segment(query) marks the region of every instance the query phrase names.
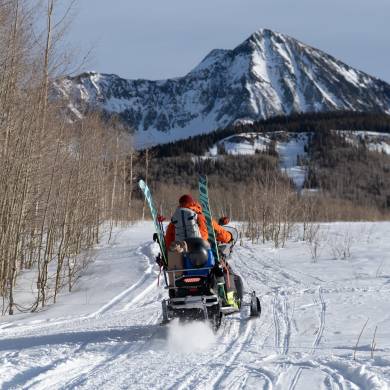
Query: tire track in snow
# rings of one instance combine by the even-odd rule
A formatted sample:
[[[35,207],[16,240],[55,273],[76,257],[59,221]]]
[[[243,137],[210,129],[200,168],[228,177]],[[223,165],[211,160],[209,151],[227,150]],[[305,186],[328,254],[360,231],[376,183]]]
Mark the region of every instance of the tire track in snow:
[[[117,365],[118,361],[124,361],[128,360],[128,356],[130,353],[135,354],[139,352],[143,349],[144,345],[138,344],[134,345],[130,344],[121,346],[111,355],[88,370],[72,378],[62,385],[63,388],[77,388],[85,384],[92,378],[99,378],[111,370],[108,369],[113,365]],[[146,324],[146,326],[150,326],[157,323],[159,316],[154,315]],[[145,344],[151,341],[157,332],[158,332],[159,328],[156,328],[156,331],[144,338]]]
[[[223,333],[217,338],[216,343],[221,343],[227,342],[227,344],[221,351],[216,354],[214,354],[204,363],[202,363],[201,368],[195,372],[193,369],[189,370],[186,374],[177,379],[176,383],[169,387],[179,390],[185,390],[204,379],[201,373],[205,372],[204,366],[208,367],[210,362],[214,362],[220,358],[221,358],[233,347],[240,335],[239,328],[237,325],[237,319],[234,317],[224,320],[224,325]],[[180,385],[178,384],[180,381]]]
[[[273,315],[274,331],[274,345],[276,350],[279,351],[280,347],[280,334],[281,332],[279,320],[277,313],[278,297],[278,292],[277,290],[275,294],[274,292],[274,298],[272,304]]]
[[[165,384],[163,388],[178,388],[187,389],[192,383],[197,382],[202,375],[202,373],[207,372],[204,367],[208,367],[209,363],[223,356],[229,348],[228,346],[222,348],[224,349],[219,348],[219,354],[217,348],[217,351],[213,351],[213,353],[206,361],[202,360],[201,367],[200,369],[194,370],[199,365],[195,365],[183,375],[178,378],[176,378],[174,383],[169,383]],[[238,323],[232,318],[233,321],[224,320],[222,326],[220,330],[223,332],[218,335],[218,344],[222,344],[223,340],[229,340],[236,330],[238,334],[239,327],[234,325]],[[114,379],[121,372],[115,372],[109,375]],[[143,345],[141,352],[145,352],[145,347],[146,341]],[[164,327],[160,327],[160,329],[168,329],[166,326]],[[164,380],[168,377],[166,375],[163,379],[162,378],[159,380]],[[105,367],[101,372],[105,373],[106,369]],[[153,339],[150,337],[149,342]]]
[[[387,381],[379,375],[369,369],[367,364],[354,364],[350,361],[337,360],[322,360],[317,362],[318,366],[323,372],[328,374],[342,389],[349,389],[353,388],[360,389],[384,390],[389,388]]]
[[[312,349],[310,352],[311,355],[313,355],[318,347],[321,341],[325,327],[326,304],[324,300],[322,292],[321,287],[318,288],[319,303],[321,307],[320,316],[319,326],[317,331],[315,340],[314,340]],[[293,377],[288,390],[294,390],[297,384],[302,373],[303,367],[298,367]],[[317,305],[319,304],[315,301],[314,301]]]
[[[295,277],[295,276],[278,266],[273,264],[274,260],[266,257],[264,261],[264,256],[260,259],[258,254],[254,253],[255,249],[240,248],[240,259],[240,263],[243,267],[242,271],[249,280],[253,279],[262,283],[264,287],[270,289],[273,295],[272,304],[272,321],[274,329],[274,346],[277,353],[281,353],[286,356],[289,354],[292,332],[292,327],[291,308],[289,304],[289,294],[295,292],[297,288],[308,287]],[[267,386],[272,388],[275,380],[270,378],[267,382]],[[256,267],[252,266],[248,258],[256,258]],[[275,373],[275,379],[282,373],[277,374],[279,368]],[[285,288],[292,289],[292,291],[287,292]],[[282,372],[286,372],[281,365]],[[298,374],[297,380],[300,378]]]
[[[290,342],[291,336],[291,321],[289,313],[290,308],[288,302],[288,295],[284,291],[280,292],[279,288],[274,290],[273,309],[273,319],[275,335],[274,336],[274,341],[275,348],[279,353],[280,349],[283,355],[287,355],[289,351]]]
[[[170,387],[181,390],[200,386],[203,388],[217,388],[219,384],[227,372],[238,358],[240,354],[253,337],[255,328],[252,324],[255,319],[242,319],[241,317],[239,330],[233,338],[231,330],[226,334],[231,340],[221,353],[213,356],[207,362],[202,364],[200,369],[195,372],[193,370],[189,370],[190,376],[184,375],[177,380],[181,382],[180,386],[174,385]],[[235,256],[232,260],[233,268],[237,273],[243,275],[245,283],[251,285],[252,280],[259,281],[263,285],[267,278],[258,276],[259,272],[247,265],[242,256]],[[208,370],[204,368],[210,362],[220,365],[224,365],[224,368],[218,372],[214,368],[206,377],[201,374]],[[272,379],[267,376],[266,383],[272,383]],[[217,360],[223,359],[222,363]],[[262,376],[266,377],[265,372]],[[254,291],[254,288],[249,289]],[[227,322],[233,322],[227,320]]]
[[[144,258],[146,262],[146,268],[142,277],[138,281],[128,288],[116,296],[98,310],[87,317],[90,318],[95,318],[104,314],[109,311],[110,311],[123,301],[129,297],[133,291],[144,285],[146,281],[152,277],[153,273],[154,265],[154,261],[146,253],[146,249],[150,250],[151,244],[147,243],[137,248],[135,252],[137,256]],[[156,282],[151,283],[148,287],[135,297],[131,299],[131,301],[124,306],[123,310],[126,310],[139,300],[150,291]]]
[[[325,386],[331,390],[335,390],[335,386],[337,386],[338,389],[341,390],[347,389],[344,378],[337,374],[333,373],[327,373],[327,375],[324,381]]]
[[[126,360],[129,353],[138,353],[143,347],[141,343],[131,343],[120,344],[118,340],[118,348],[113,351],[108,357],[100,359],[96,362],[96,351],[86,351],[87,347],[108,345],[111,348],[109,341],[106,340],[101,343],[95,341],[82,343],[76,350],[69,351],[66,356],[55,361],[49,365],[45,366],[44,369],[39,371],[39,375],[35,374],[29,377],[28,372],[36,368],[30,369],[24,374],[26,378],[22,383],[18,380],[18,386],[24,389],[29,389],[33,386],[41,386],[41,388],[56,388],[58,386],[62,388],[72,388],[83,385],[92,377],[99,377],[100,373],[104,376],[110,366],[118,361],[122,361]],[[146,327],[156,323],[159,316],[153,315],[146,324]],[[155,331],[145,337],[145,343],[152,339],[157,332],[159,328],[156,328]]]
[[[2,388],[7,389],[17,388],[20,389],[29,389],[33,385],[37,384],[37,377],[44,375],[48,372],[53,369],[57,366],[66,363],[70,359],[69,354],[66,356],[57,358],[53,361],[48,364],[41,366],[31,367],[17,374],[12,378],[2,384]],[[80,345],[75,349],[71,351],[70,355],[76,354],[84,349],[84,345]]]
[[[191,388],[199,388],[197,387],[208,389],[214,388],[219,389],[222,381],[223,380],[228,377],[231,372],[234,372],[233,367],[241,353],[250,342],[254,336],[255,326],[253,326],[255,319],[249,318],[242,318],[243,314],[241,313],[240,319],[232,317],[232,321],[226,320],[226,322],[233,322],[232,328],[237,331],[232,334],[231,328],[223,337],[223,338],[231,341],[224,347],[223,351],[213,356],[204,363],[202,363],[201,368],[195,372],[191,371],[189,376],[185,378],[181,385],[177,387],[175,385],[170,387],[179,390],[183,390]],[[210,371],[209,366],[218,366]],[[236,325],[239,320],[238,330]],[[205,371],[208,375],[202,375]],[[183,377],[178,380],[183,381]],[[224,366],[221,370],[220,366]],[[269,377],[268,381],[272,381]],[[264,372],[264,378],[266,375]]]
[[[231,356],[225,364],[221,371],[214,378],[211,382],[207,383],[206,388],[211,388],[216,389],[220,388],[219,386],[227,372],[232,370],[232,366],[235,362],[245,346],[250,335],[253,330],[253,320],[248,320],[245,325],[245,329],[237,338],[231,347],[232,347],[233,351],[231,352]]]
[[[205,388],[207,389],[212,388],[217,390],[221,388],[238,389],[244,388],[252,373],[256,375],[254,376],[263,378],[265,383],[265,389],[269,390],[273,388],[274,376],[268,371],[258,367],[255,369],[245,364],[245,358],[240,360],[240,357],[244,352],[249,353],[254,352],[249,350],[249,345],[251,345],[252,341],[256,336],[256,330],[263,330],[263,326],[256,327],[256,320],[250,317],[247,321],[250,323],[250,327],[246,329],[245,333],[244,333],[242,342],[235,351],[231,358],[221,371],[218,377],[207,383]],[[268,335],[265,331],[262,334],[265,340]],[[229,376],[233,376],[232,380]]]
[[[316,368],[326,375],[324,382],[328,388],[334,389],[336,387],[341,390],[362,389],[383,390],[389,388],[385,378],[383,378],[377,373],[370,370],[368,365],[355,362],[353,362],[347,358],[341,358],[337,357],[330,360],[323,359],[317,360],[310,360],[306,362],[301,362],[301,370],[305,369]],[[296,387],[298,380],[294,377],[295,381],[291,381],[289,389]]]
[[[298,277],[302,275],[303,275],[310,278],[311,279],[321,283],[325,283],[326,281],[318,277],[302,271],[301,270],[293,269],[284,265],[282,267],[276,264],[275,263],[275,258],[273,258],[265,254],[263,254],[262,258],[268,261],[266,263],[262,260],[259,260],[264,264],[268,264],[266,265],[270,268],[274,268],[279,273],[283,276],[289,280],[293,281],[296,285],[304,285],[303,281]],[[294,277],[296,276],[291,275],[291,273],[296,274],[297,274],[298,278]],[[290,272],[290,273],[287,273],[286,270]]]
[[[79,325],[84,321],[89,321],[103,316],[105,313],[110,312],[122,302],[129,298],[134,291],[142,287],[146,281],[151,279],[155,280],[153,271],[154,267],[154,260],[148,254],[151,250],[151,243],[148,242],[136,248],[135,251],[136,255],[143,258],[146,263],[146,268],[142,277],[129,287],[112,298],[111,300],[96,311],[92,313],[75,317],[57,320],[51,322],[39,321],[33,324],[29,323],[21,325],[15,328],[6,329],[14,336],[20,333],[30,331],[37,329],[41,331],[45,329],[49,330],[54,327],[68,325]],[[154,283],[157,285],[157,282],[152,282],[146,288],[147,291],[143,290],[140,294],[132,298],[128,306],[137,303],[145,295],[153,289]]]
[[[289,351],[290,342],[291,336],[291,321],[289,313],[288,297],[285,293],[283,296],[283,309],[284,321],[286,326],[286,330],[284,338],[284,354],[287,355]]]
[[[255,258],[251,250],[244,248],[240,248],[237,255],[233,258],[233,268],[244,277],[245,283],[251,287],[250,290],[256,290],[256,288],[252,288],[252,283],[258,290],[259,282],[261,286],[273,290],[273,298],[271,302],[272,312],[268,325],[272,330],[272,321],[274,328],[274,344],[277,351],[283,350],[283,354],[288,354],[291,335],[291,321],[289,313],[288,295],[284,290],[282,294],[278,294],[281,286],[301,286],[301,283],[293,277],[284,272],[281,275],[281,270],[262,261],[259,261],[258,254]],[[205,388],[217,388],[222,382],[223,377],[237,359],[241,352],[244,350],[250,336],[246,335],[245,339],[240,345],[240,350],[235,349],[232,357],[227,366],[217,378],[212,380]],[[262,370],[257,370],[259,375],[263,377],[266,382],[265,387],[272,389],[275,379]],[[250,259],[256,258],[256,267],[253,266]],[[253,335],[255,329],[252,332]]]
[[[321,309],[320,314],[320,322],[316,338],[314,341],[313,345],[313,349],[311,350],[311,354],[314,354],[315,351],[319,345],[321,341],[324,332],[325,326],[326,308],[326,304],[324,300],[321,287],[319,287],[318,292],[318,294],[320,302]]]
[[[233,259],[239,261],[234,261],[234,265],[237,265],[240,272],[242,274],[246,277],[247,284],[251,286],[253,280],[260,283],[263,286],[270,289],[284,285],[291,285],[291,279],[287,278],[283,275],[280,275],[280,270],[276,270],[273,266],[260,260],[252,250],[244,247],[240,247],[238,252],[238,256]],[[252,258],[256,258],[256,268],[251,264],[250,259],[254,259]],[[271,282],[274,285],[270,285]]]
[[[256,254],[256,248],[249,248],[248,250],[252,255],[253,258],[256,258],[256,261],[262,265],[266,270],[270,270],[272,275],[275,276],[275,274],[281,276],[284,280],[279,280],[283,285],[290,284],[288,285],[299,286],[303,284],[301,280],[297,278],[290,273],[286,272],[286,268],[278,266],[275,262],[275,259],[270,257],[263,253],[261,257],[262,258],[258,258],[258,254]],[[287,269],[291,272],[295,272],[293,269]]]
[[[141,301],[149,292],[156,288],[156,282],[153,276],[153,269],[154,263],[146,253],[150,248],[150,243],[139,246],[135,251],[136,255],[142,257],[146,260],[146,268],[143,275],[139,280],[116,296],[98,310],[91,314],[75,318],[57,321],[42,326],[42,324],[26,325],[20,330],[39,328],[40,330],[49,328],[50,329],[54,326],[69,324],[81,325],[84,321],[89,322],[115,310],[117,306],[124,302],[131,296],[131,301],[127,303],[124,310],[129,308],[136,303]],[[83,365],[83,351],[89,342],[83,344],[66,356],[58,359],[52,363],[41,368],[33,367],[19,374],[18,386],[26,388],[33,386],[57,376],[56,372],[60,370],[78,359],[81,359],[76,365],[81,367],[74,375],[85,377],[85,373],[91,372],[90,365],[90,361],[87,359],[86,364]],[[131,345],[121,347],[113,355],[94,366],[105,367],[108,363],[116,359],[133,348]],[[144,285],[146,281],[153,277],[153,282],[137,295],[132,298],[132,293]],[[147,324],[151,322],[156,322],[160,315],[151,317]],[[61,374],[59,384],[64,382],[64,376]],[[89,353],[84,353],[87,358],[88,354]],[[15,380],[11,379],[10,384]],[[57,343],[61,344],[60,339]],[[55,377],[52,381],[56,382]]]

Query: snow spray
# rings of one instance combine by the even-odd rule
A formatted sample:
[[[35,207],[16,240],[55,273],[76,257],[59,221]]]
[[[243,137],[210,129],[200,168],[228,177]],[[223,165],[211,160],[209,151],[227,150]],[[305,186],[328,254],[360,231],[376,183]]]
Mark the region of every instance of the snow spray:
[[[194,321],[186,323],[180,323],[177,318],[170,323],[168,333],[168,349],[173,352],[184,353],[190,353],[196,351],[202,351],[207,349],[211,346],[215,339],[215,335],[209,324],[199,321]]]

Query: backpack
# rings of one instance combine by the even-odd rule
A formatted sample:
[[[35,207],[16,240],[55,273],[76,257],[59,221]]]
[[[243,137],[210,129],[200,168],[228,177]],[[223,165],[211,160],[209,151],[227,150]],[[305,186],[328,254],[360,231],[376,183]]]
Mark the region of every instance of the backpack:
[[[195,237],[201,238],[200,230],[197,221],[198,217],[197,213],[192,210],[188,208],[177,208],[171,220],[175,227],[175,237],[177,241],[182,241],[188,238],[197,238]]]

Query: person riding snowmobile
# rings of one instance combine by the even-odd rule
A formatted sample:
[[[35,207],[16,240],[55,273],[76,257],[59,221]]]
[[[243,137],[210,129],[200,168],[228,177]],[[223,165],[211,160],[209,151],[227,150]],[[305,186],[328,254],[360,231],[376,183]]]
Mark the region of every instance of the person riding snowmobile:
[[[182,269],[182,254],[187,251],[187,239],[197,237],[201,238],[205,240],[205,244],[210,248],[208,241],[208,233],[206,221],[201,205],[194,200],[190,195],[186,194],[179,198],[179,205],[175,212],[167,229],[165,237],[166,246],[168,249],[168,270],[178,270]],[[226,295],[226,304],[233,306],[237,305],[234,297],[236,293],[235,276],[226,262],[226,253],[221,253],[223,260],[223,264],[216,263],[214,267],[214,273],[217,279],[223,283],[226,281],[227,288]],[[212,222],[216,237],[217,242],[221,244],[228,244],[232,242],[233,238],[232,234],[221,226],[214,220]],[[174,285],[174,276],[169,273],[169,285]],[[176,271],[175,277],[181,276],[182,272]],[[171,290],[171,296],[174,294]]]
[[[198,227],[201,238],[207,241],[208,239],[208,233],[205,216],[203,214],[201,205],[194,200],[191,195],[186,194],[181,196],[179,200],[179,205],[178,209],[188,209],[193,211],[196,215],[196,223]],[[217,241],[223,243],[229,243],[232,239],[231,233],[226,230],[221,226],[214,220],[212,220],[213,226],[216,236]],[[171,246],[176,240],[176,228],[175,223],[171,221],[167,229],[165,237],[166,247],[170,250]]]

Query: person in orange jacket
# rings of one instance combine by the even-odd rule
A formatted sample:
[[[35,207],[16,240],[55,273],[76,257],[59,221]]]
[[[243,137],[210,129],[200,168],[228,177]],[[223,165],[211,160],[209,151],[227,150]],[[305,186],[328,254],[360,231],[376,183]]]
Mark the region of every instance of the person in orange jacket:
[[[204,240],[208,240],[208,233],[206,221],[204,214],[203,214],[201,205],[194,200],[191,195],[186,194],[181,196],[179,200],[179,208],[187,208],[193,210],[197,215],[197,222],[201,236]],[[232,237],[231,233],[227,231],[222,227],[214,220],[212,220],[213,227],[215,232],[217,241],[223,243],[227,243],[231,241]],[[168,226],[165,237],[166,247],[169,249],[171,245],[175,240],[175,225],[171,222]]]

